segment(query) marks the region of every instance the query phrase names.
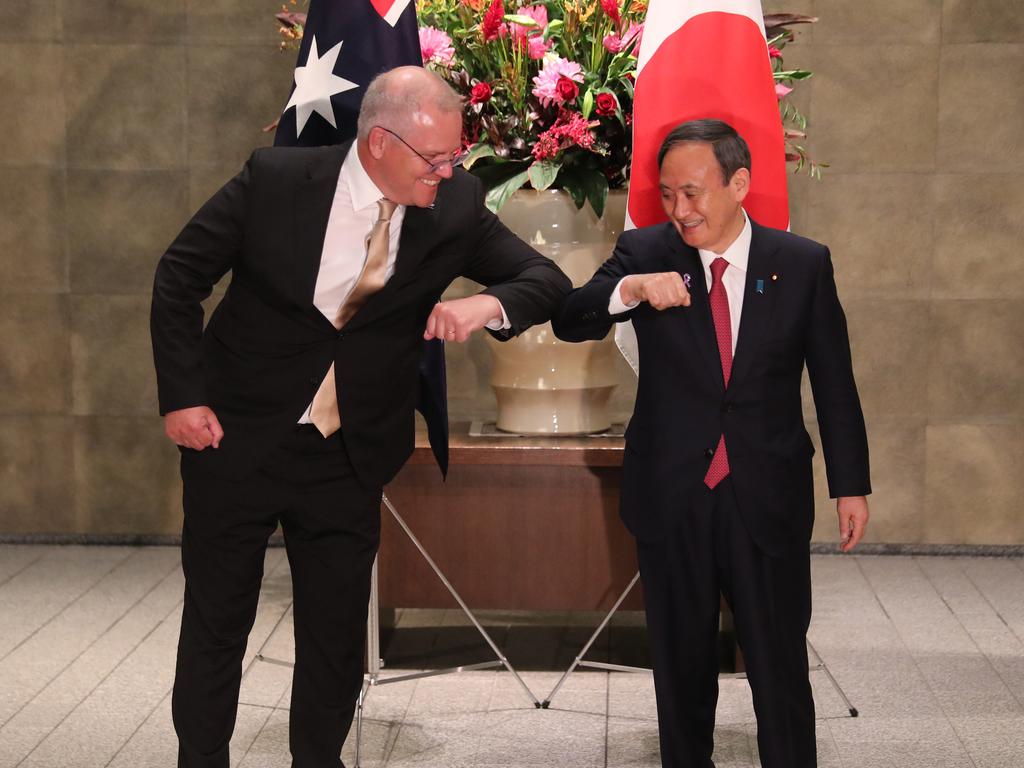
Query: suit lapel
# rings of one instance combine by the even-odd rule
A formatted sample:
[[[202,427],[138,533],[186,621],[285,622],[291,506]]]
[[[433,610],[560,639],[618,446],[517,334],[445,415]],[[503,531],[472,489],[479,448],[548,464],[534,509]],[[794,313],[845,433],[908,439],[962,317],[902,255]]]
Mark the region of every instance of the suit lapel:
[[[763,228],[751,221],[752,234],[739,331],[730,383],[743,378],[752,364],[769,321],[778,291],[772,276],[778,275],[777,250],[766,243]]]
[[[671,223],[665,225],[665,240],[668,246],[672,268],[682,274],[690,276],[691,306],[680,310],[693,334],[695,342],[704,360],[705,366],[710,372],[718,386],[724,389],[724,380],[710,308],[707,284],[704,269],[697,250],[686,245],[681,239]]]
[[[310,307],[311,312],[327,323],[326,319],[313,303],[326,232],[342,164],[352,143],[327,148],[323,153],[312,154],[307,161],[304,175],[299,181],[294,200],[296,274],[301,282],[299,286],[304,303]]]

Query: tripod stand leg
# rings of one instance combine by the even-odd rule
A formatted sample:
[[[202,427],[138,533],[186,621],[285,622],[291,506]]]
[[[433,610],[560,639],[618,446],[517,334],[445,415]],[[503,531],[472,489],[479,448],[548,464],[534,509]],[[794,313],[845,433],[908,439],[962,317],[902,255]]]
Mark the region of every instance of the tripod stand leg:
[[[858,709],[852,705],[850,701],[830,671],[827,665],[809,639],[807,639],[807,645],[818,660],[818,664],[812,669],[819,669],[824,672],[833,687],[838,693],[843,700],[849,712],[850,716],[854,718],[858,717],[859,713]]]
[[[383,498],[383,502],[411,541],[448,591],[457,602],[464,613],[487,643],[498,660],[512,675],[524,691],[535,707],[540,708],[541,703],[522,679],[472,612],[417,538],[385,494]]]
[[[607,625],[616,611],[637,582],[640,575],[638,571],[612,607],[576,657],[571,665],[561,677],[551,692],[540,705],[544,709],[548,708],[554,697],[570,674],[579,666],[592,645]]]

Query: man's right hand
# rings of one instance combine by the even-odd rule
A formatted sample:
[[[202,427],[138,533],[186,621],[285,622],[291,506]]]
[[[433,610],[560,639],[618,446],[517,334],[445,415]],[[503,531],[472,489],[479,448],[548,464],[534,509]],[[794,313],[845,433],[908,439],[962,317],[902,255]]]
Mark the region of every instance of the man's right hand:
[[[691,297],[681,275],[677,272],[630,275],[622,280],[620,287],[620,297],[627,306],[645,300],[656,310],[679,306],[690,306]]]
[[[177,445],[199,451],[209,446],[217,449],[224,434],[223,430],[214,412],[206,406],[197,406],[168,412],[164,418],[166,435]]]

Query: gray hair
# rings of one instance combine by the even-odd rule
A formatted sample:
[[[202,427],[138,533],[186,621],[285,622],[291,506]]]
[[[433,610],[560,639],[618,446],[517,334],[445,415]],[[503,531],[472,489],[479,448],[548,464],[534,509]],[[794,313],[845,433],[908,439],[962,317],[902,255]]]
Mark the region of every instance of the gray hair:
[[[673,129],[665,138],[658,152],[658,167],[661,168],[664,158],[673,147],[679,144],[693,142],[710,144],[722,173],[723,183],[728,184],[736,171],[742,168],[751,169],[751,158],[748,146],[740,134],[730,125],[723,121],[712,119],[686,121]]]
[[[462,112],[463,100],[438,74],[421,67],[407,66],[390,70],[375,77],[368,86],[362,101],[357,123],[359,139],[365,140],[372,128],[379,125],[400,129],[408,125],[411,117],[422,109],[425,102],[445,113]]]

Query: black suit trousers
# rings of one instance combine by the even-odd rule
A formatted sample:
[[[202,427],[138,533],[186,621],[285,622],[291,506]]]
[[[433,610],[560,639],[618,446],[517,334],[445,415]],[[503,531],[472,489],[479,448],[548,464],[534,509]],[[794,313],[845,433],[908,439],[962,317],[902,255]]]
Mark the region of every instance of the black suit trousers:
[[[669,524],[667,534],[654,541],[638,540],[638,552],[654,669],[662,763],[667,768],[711,768],[716,704],[718,697],[718,631],[721,594],[733,610],[739,643],[743,652],[757,720],[759,749],[762,768],[813,768],[816,764],[814,708],[808,677],[806,635],[811,613],[810,563],[808,550],[770,558],[754,543],[738,511],[732,479],[728,477],[712,491],[702,485],[693,504]]]
[[[381,488],[365,489],[355,478],[339,432],[325,440],[311,425],[296,427],[255,474],[243,480],[227,480],[207,473],[189,454],[183,455],[184,511],[182,558],[186,588],[172,705],[174,723],[179,739],[179,768],[229,768],[228,747],[235,721],[247,637],[255,620],[267,540],[281,522],[294,586],[295,661],[290,716],[290,742],[294,768],[339,768],[341,749],[351,724],[364,670],[365,635],[371,568],[379,544]]]

